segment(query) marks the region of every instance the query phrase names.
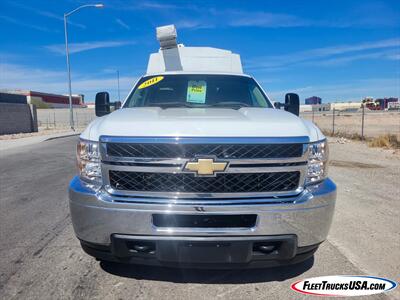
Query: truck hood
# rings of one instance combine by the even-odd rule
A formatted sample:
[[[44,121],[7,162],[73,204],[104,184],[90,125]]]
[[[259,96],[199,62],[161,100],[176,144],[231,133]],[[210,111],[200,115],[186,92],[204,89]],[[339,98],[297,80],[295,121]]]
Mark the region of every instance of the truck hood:
[[[81,135],[82,138],[97,141],[101,135],[114,136],[155,137],[226,137],[289,137],[308,136],[312,142],[324,137],[322,133],[311,123],[283,110],[264,108],[242,108],[237,110],[224,108],[174,108],[162,109],[158,107],[144,107],[140,108],[126,108],[118,110],[108,115],[95,119]]]

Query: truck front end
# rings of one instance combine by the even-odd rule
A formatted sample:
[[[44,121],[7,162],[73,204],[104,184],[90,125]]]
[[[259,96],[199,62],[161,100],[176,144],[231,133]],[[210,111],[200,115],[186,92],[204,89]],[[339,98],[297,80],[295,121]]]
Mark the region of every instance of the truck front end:
[[[108,93],[99,93],[96,97],[96,113],[99,117],[81,134],[77,154],[80,175],[72,180],[69,190],[71,216],[75,232],[86,252],[101,260],[167,266],[215,268],[239,268],[273,266],[298,263],[310,257],[327,236],[333,215],[336,195],[336,185],[327,177],[328,145],[325,137],[315,125],[298,117],[299,109],[299,97],[295,94],[286,94],[285,110],[276,109],[263,90],[253,78],[243,74],[239,56],[227,50],[202,47],[184,47],[176,44],[176,30],[172,27],[164,27],[156,33],[162,49],[150,56],[147,74],[138,81],[120,109],[110,114]]]
[[[326,175],[327,145],[326,140],[310,143],[308,137],[284,138],[247,138],[121,137],[101,136],[99,142],[79,141],[78,156],[81,168],[81,176],[73,179],[70,186],[70,207],[75,232],[86,252],[102,260],[169,266],[217,268],[222,267],[258,267],[297,263],[313,255],[319,244],[325,240],[332,220],[336,194],[336,186]]]

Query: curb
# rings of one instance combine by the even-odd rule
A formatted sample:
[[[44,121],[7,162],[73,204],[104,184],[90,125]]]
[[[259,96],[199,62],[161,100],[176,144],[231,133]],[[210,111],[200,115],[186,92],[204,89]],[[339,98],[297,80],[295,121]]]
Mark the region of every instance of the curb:
[[[7,140],[1,140],[0,143],[0,151],[3,151],[12,149],[23,148],[23,147],[41,143],[42,142],[58,139],[63,138],[75,136],[79,135],[81,132],[74,133],[68,132],[66,133],[53,136],[36,136],[17,139]]]
[[[80,135],[82,133],[75,133],[73,134],[63,135],[61,136],[51,137],[44,140],[45,141],[49,141],[58,139],[63,138],[69,137],[76,136]]]

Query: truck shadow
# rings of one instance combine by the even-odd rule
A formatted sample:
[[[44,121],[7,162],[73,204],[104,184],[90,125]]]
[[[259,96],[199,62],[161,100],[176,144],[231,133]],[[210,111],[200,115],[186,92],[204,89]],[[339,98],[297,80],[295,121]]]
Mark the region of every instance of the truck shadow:
[[[296,277],[302,274],[311,268],[314,263],[314,256],[305,261],[295,265],[270,268],[241,270],[214,270],[192,269],[181,269],[158,267],[139,265],[129,265],[102,261],[100,265],[103,270],[113,275],[140,280],[146,280],[165,281],[177,283],[191,283],[214,284],[226,284],[249,283],[253,283],[277,281],[282,281]]]

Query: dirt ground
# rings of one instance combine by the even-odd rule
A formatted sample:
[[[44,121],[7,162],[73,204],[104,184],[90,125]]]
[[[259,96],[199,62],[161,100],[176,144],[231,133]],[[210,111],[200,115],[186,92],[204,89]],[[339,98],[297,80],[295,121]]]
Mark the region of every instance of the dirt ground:
[[[76,173],[74,156],[77,137],[67,137],[0,152],[0,181],[1,187],[0,208],[0,299],[245,299],[310,299],[293,291],[289,287],[296,280],[325,275],[367,275],[385,277],[399,282],[400,269],[400,184],[400,158],[390,150],[371,148],[360,142],[337,142],[336,138],[329,139],[331,157],[330,176],[338,186],[338,192],[334,220],[328,237],[313,258],[300,265],[271,269],[232,271],[186,270],[100,263],[83,253],[73,232],[69,215],[67,191],[68,182]],[[400,290],[398,288],[390,293],[371,296],[365,299],[400,299]]]

